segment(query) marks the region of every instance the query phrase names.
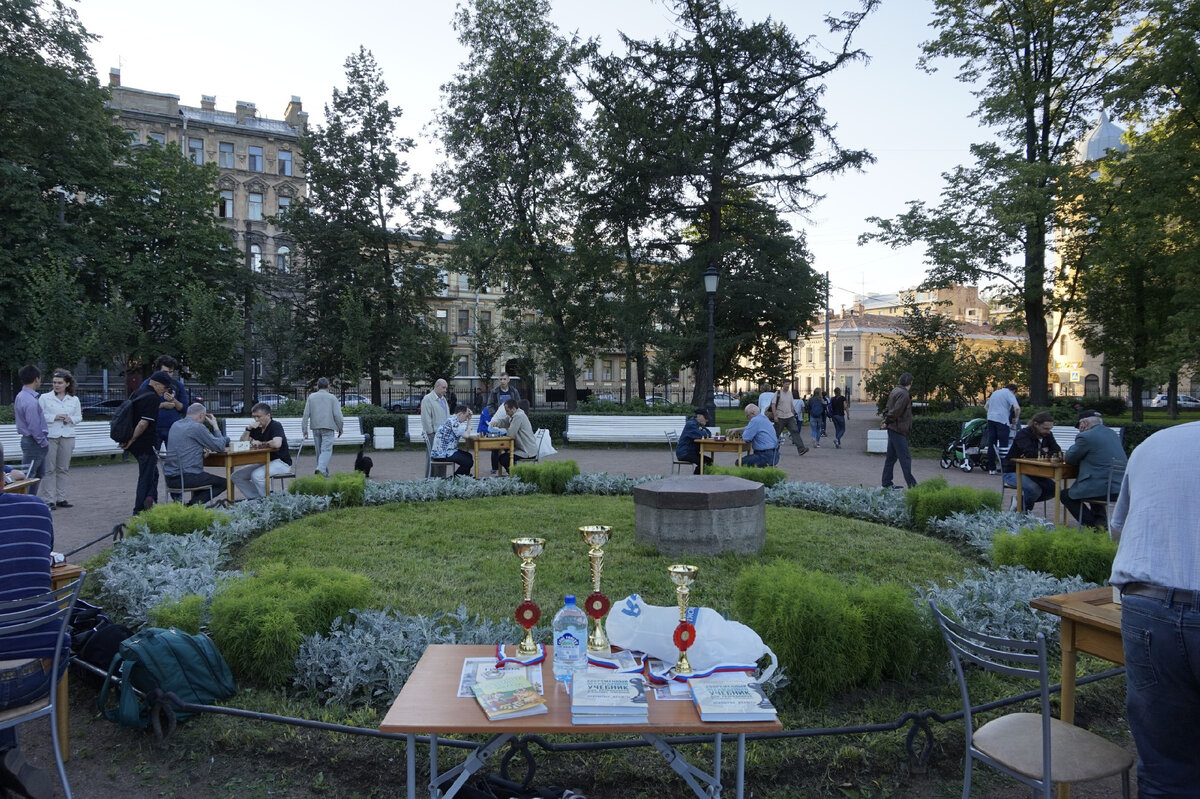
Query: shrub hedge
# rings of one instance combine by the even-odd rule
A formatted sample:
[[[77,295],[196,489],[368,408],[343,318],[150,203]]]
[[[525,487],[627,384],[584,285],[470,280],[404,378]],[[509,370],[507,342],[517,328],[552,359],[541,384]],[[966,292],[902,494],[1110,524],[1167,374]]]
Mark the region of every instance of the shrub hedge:
[[[129,532],[133,534],[144,533],[167,534],[180,536],[209,529],[217,517],[216,512],[199,505],[188,506],[180,503],[157,504],[133,517],[127,525]]]
[[[705,467],[705,474],[734,476],[763,484],[766,488],[770,488],[786,480],[787,476],[786,472],[776,467],[732,466],[721,466],[715,464]]]
[[[319,475],[300,477],[293,479],[289,488],[289,493],[316,496],[330,496],[335,507],[345,507],[360,506],[364,504],[363,500],[366,481],[365,475],[357,471],[350,472],[335,472],[329,478]]]
[[[566,486],[572,479],[581,473],[577,463],[571,459],[563,461],[549,461],[535,464],[527,463],[516,463],[511,472],[513,477],[523,482],[536,485],[542,493],[561,494],[566,493]]]
[[[912,514],[914,527],[918,530],[924,530],[930,520],[946,518],[955,512],[972,513],[985,509],[1000,510],[1001,498],[999,492],[987,489],[978,489],[968,486],[949,486],[943,477],[937,477],[923,482],[905,492],[904,499]]]
[[[552,439],[561,442],[565,434],[567,414],[562,411],[545,410],[547,411],[532,411],[527,414],[534,429],[547,429]]]
[[[998,534],[993,539],[993,561],[998,565],[1021,565],[1033,571],[1048,573],[1058,578],[1079,577],[1090,582],[1104,584],[1109,578],[1117,547],[1106,531],[1089,528],[1023,528],[1016,534]]]
[[[348,614],[351,608],[368,606],[372,585],[367,578],[339,568],[319,568],[273,564],[256,574],[229,581],[214,597],[211,608],[210,633],[235,673],[242,678],[270,687],[282,687],[293,674],[294,663],[304,636],[327,632],[335,618]]]

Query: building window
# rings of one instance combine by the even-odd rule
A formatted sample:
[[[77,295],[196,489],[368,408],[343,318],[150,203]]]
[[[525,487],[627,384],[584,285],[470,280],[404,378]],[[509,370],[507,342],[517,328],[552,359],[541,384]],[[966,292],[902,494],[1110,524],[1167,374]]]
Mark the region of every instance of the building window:
[[[814,351],[811,347],[806,349],[806,363],[814,363]]]
[[[469,368],[469,360],[468,356],[459,356],[457,363],[457,370],[456,375],[459,377],[467,377],[470,375]]]
[[[469,290],[469,276],[463,272],[458,275],[458,290],[464,292]]]
[[[291,152],[282,150],[277,153],[278,173],[281,176],[292,176],[292,156]]]
[[[277,215],[282,218],[290,208],[290,204],[291,198],[287,197],[279,197],[277,200]]]
[[[203,158],[203,140],[199,138],[193,138],[189,137],[188,142],[188,157],[194,164],[201,165],[204,163]]]
[[[842,362],[846,364],[851,364],[854,360],[854,349],[852,345],[844,345],[842,349],[843,356],[842,357]]]
[[[466,309],[458,309],[458,332],[461,334],[466,334],[470,333],[470,312]]]
[[[1067,336],[1063,333],[1060,338],[1060,344],[1059,355],[1066,355],[1067,345]]]
[[[436,325],[437,329],[444,333],[448,333],[448,312],[444,309],[438,309],[436,312]]]
[[[594,370],[593,366],[589,365],[584,368],[583,373],[583,377],[585,381],[590,381],[594,380]]]
[[[125,133],[127,134],[128,140],[130,144],[138,144],[140,141],[140,135],[138,131],[134,129],[126,129]]]
[[[602,373],[604,381],[612,381],[613,377],[613,364],[612,360],[604,360],[602,363],[603,368]]]
[[[248,149],[248,167],[250,171],[259,172],[263,172],[263,148],[260,146],[250,146]]]
[[[233,215],[234,194],[232,190],[221,190],[218,208],[218,218],[231,219]]]
[[[253,221],[261,221],[263,217],[263,194],[255,192],[250,192],[248,196],[249,198],[248,218]]]
[[[232,169],[234,166],[234,144],[230,142],[219,142],[219,168]]]
[[[165,146],[165,135],[161,133],[147,133],[147,141],[153,141],[157,143],[161,146]]]
[[[491,323],[491,311],[479,311],[480,324],[483,325],[490,327]]]
[[[250,247],[250,264],[253,272],[258,273],[262,271],[262,251],[260,245],[256,244],[252,244]]]
[[[280,246],[276,252],[276,268],[281,273],[286,273],[290,272],[290,248],[286,246]]]

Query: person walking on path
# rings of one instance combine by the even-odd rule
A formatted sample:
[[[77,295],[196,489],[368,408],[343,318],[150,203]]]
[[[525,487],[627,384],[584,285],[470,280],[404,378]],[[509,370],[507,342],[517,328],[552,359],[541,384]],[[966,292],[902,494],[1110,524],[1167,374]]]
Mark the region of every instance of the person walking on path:
[[[48,430],[48,442],[47,463],[43,482],[47,488],[44,497],[51,508],[68,508],[73,506],[67,499],[67,477],[75,444],[76,425],[82,421],[81,405],[75,394],[76,382],[70,371],[63,369],[56,369],[52,379],[52,391],[42,394],[38,399]]]
[[[14,401],[14,411],[17,431],[20,436],[20,440],[23,464],[27,465],[25,471],[27,479],[43,479],[48,456],[48,428],[39,401],[37,390],[41,383],[41,371],[35,365],[28,365],[21,368],[18,373],[22,388]],[[27,493],[37,496],[40,482],[30,486]]]
[[[803,444],[799,421],[796,417],[793,396],[791,392],[791,384],[790,380],[785,380],[780,390],[775,393],[771,401],[770,416],[774,418],[777,431],[786,428],[789,432],[799,457],[808,452],[808,447]]]
[[[834,425],[835,433],[835,448],[840,448],[842,439],[846,430],[846,421],[848,417],[848,405],[846,397],[842,396],[840,387],[834,387],[834,395],[829,404],[830,413],[830,417]]]
[[[308,438],[311,427],[317,458],[315,473],[329,478],[328,466],[332,455],[334,438],[342,436],[344,419],[340,403],[337,398],[329,392],[330,381],[325,377],[320,377],[317,382],[317,391],[310,394],[306,400],[302,418],[302,434],[304,439]]]
[[[986,447],[986,464],[990,475],[998,474],[997,454],[999,450],[1007,450],[1013,424],[1020,418],[1020,407],[1016,396],[1017,384],[1009,383],[1004,387],[995,391],[988,399],[986,405],[987,430]]]
[[[888,440],[881,485],[886,488],[893,488],[894,468],[898,460],[908,488],[916,487],[917,481],[911,472],[911,456],[907,439],[912,427],[912,402],[910,390],[913,380],[912,373],[905,372],[900,377],[899,384],[890,394],[885,405],[882,426],[887,432]]]
[[[1200,735],[1200,670],[1196,665],[1200,647],[1200,493],[1196,489],[1200,482],[1200,421],[1160,430],[1141,443],[1130,456],[1117,503],[1113,510],[1110,529],[1119,542],[1109,581],[1122,590],[1121,629],[1126,668],[1127,716],[1138,754],[1138,795],[1144,799],[1200,796],[1200,760],[1195,743]]]
[[[823,393],[820,388],[815,388],[808,404],[812,442],[815,447],[820,448],[819,442],[824,430],[826,408]]]

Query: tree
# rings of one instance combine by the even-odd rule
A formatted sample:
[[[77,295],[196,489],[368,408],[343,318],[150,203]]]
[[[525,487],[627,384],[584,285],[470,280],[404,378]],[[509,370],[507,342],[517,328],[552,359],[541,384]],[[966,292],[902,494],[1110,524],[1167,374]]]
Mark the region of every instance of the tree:
[[[0,352],[0,366],[8,368],[45,356],[45,339],[30,338],[29,314],[39,265],[54,264],[64,293],[59,299],[71,306],[80,298],[73,287],[81,254],[88,250],[90,227],[79,223],[87,205],[107,181],[114,163],[122,153],[125,139],[104,108],[105,93],[97,81],[85,46],[94,38],[80,25],[75,11],[60,0],[5,0],[0,6],[0,161],[0,280],[0,339],[6,343]],[[37,302],[58,302],[42,294]]]
[[[496,364],[502,356],[504,351],[504,344],[491,322],[485,322],[477,318],[476,321],[474,345],[477,375],[485,386],[490,386],[493,375],[496,374]]]
[[[1056,226],[1061,222],[1062,200],[1074,193],[1068,159],[1075,142],[1113,84],[1113,75],[1133,50],[1137,36],[1118,42],[1112,32],[1128,23],[1141,0],[1066,0],[1054,4],[1006,0],[934,0],[934,23],[940,35],[923,45],[922,66],[929,70],[935,57],[959,60],[958,78],[977,87],[979,120],[996,128],[1000,144],[973,144],[974,164],[946,173],[942,201],[935,209],[914,201],[907,212],[891,220],[869,219],[879,230],[863,237],[898,246],[924,241],[930,269],[926,286],[998,281],[1003,289],[1002,300],[1022,310],[1030,348],[1032,403],[1048,405],[1048,362],[1053,340],[1046,321],[1049,311],[1069,308],[1074,296],[1052,294],[1055,275],[1046,260]]]
[[[442,87],[445,103],[438,116],[441,140],[449,160],[439,171],[437,187],[454,208],[446,216],[456,238],[449,262],[458,271],[471,275],[476,285],[504,283],[507,289],[500,308],[520,322],[522,338],[551,355],[562,370],[568,409],[576,404],[575,360],[597,339],[599,326],[594,299],[605,295],[601,262],[585,253],[583,240],[577,237],[579,212],[578,186],[584,161],[582,124],[578,102],[569,84],[570,72],[581,60],[580,53],[558,34],[548,19],[548,0],[473,0],[458,8],[453,25],[470,55],[453,79]],[[523,393],[532,394],[532,385],[524,384]]]
[[[332,102],[325,107],[326,125],[301,134],[301,151],[307,167],[308,196],[294,203],[281,224],[294,237],[303,254],[298,269],[302,288],[307,370],[313,374],[339,374],[352,381],[364,372],[370,377],[372,403],[381,404],[383,378],[393,363],[405,368],[405,359],[415,354],[427,298],[435,290],[436,270],[420,262],[424,249],[396,230],[395,215],[405,211],[410,222],[417,218],[410,206],[416,187],[401,156],[412,148],[413,140],[396,135],[396,125],[403,112],[389,104],[383,75],[370,51],[363,48],[345,60],[347,88],[333,90]]]
[[[700,275],[712,266],[726,273],[726,260],[740,244],[726,223],[734,215],[762,216],[763,201],[769,196],[790,210],[802,210],[817,199],[808,185],[814,177],[857,167],[871,160],[867,152],[842,150],[820,103],[825,75],[864,55],[850,48],[851,37],[876,1],[865,0],[862,11],[827,20],[831,30],[843,37],[827,58],[812,53],[783,26],[771,20],[748,24],[716,0],[676,0],[672,3],[681,33],[647,42],[624,39],[627,53],[618,63],[608,59],[588,86],[601,107],[619,124],[631,130],[638,145],[628,149],[641,168],[657,176],[652,185],[671,188],[669,215],[674,218],[675,244],[684,244],[683,231],[692,233],[686,245],[690,252],[673,286],[687,315],[679,319],[691,334],[683,358],[697,365],[694,401],[702,403],[707,385],[707,305]],[[811,278],[811,273],[787,288],[794,290],[780,333],[793,325],[804,330],[820,304],[819,282]],[[722,281],[719,301],[722,341],[743,329],[723,324],[742,315],[728,313],[729,298],[737,294],[734,272]],[[733,364],[729,347],[722,347],[722,363]],[[774,296],[760,311],[773,307]]]

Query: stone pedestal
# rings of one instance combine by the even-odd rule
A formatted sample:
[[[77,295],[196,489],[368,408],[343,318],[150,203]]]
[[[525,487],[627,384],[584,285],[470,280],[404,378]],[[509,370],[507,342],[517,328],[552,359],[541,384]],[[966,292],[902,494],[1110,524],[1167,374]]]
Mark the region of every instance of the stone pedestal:
[[[670,556],[713,555],[729,552],[741,554],[758,554],[765,541],[765,492],[762,484],[731,476],[705,475],[675,477],[639,485],[634,488],[636,541],[654,546],[661,554]]]

